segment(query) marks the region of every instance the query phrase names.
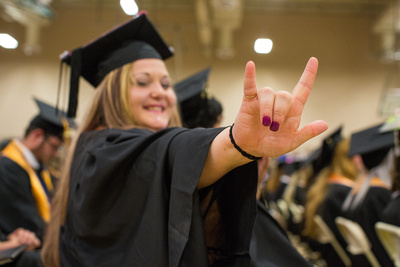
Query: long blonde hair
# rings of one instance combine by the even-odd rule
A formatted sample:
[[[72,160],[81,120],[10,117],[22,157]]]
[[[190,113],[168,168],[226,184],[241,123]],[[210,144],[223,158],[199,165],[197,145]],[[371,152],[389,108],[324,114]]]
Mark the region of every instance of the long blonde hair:
[[[135,82],[131,77],[133,63],[130,63],[110,72],[104,79],[97,89],[92,104],[71,145],[63,170],[62,177],[52,202],[51,218],[47,228],[42,250],[42,259],[45,266],[53,267],[60,266],[59,251],[59,238],[60,228],[63,224],[65,220],[69,190],[70,169],[77,141],[81,133],[102,128],[118,128],[123,129],[136,128],[140,128],[131,111],[130,94],[130,88]],[[168,127],[181,127],[181,122],[177,106],[175,105],[172,117],[169,122]]]
[[[318,175],[316,179],[316,182],[312,185],[307,193],[305,208],[305,226],[303,234],[312,238],[317,238],[318,234],[314,218],[320,205],[326,196],[328,184],[329,176],[334,173],[340,176],[345,177],[354,181],[358,177],[358,172],[355,164],[352,159],[347,156],[349,148],[350,143],[350,139],[342,139],[338,144],[335,149],[332,160],[329,166],[323,169]]]

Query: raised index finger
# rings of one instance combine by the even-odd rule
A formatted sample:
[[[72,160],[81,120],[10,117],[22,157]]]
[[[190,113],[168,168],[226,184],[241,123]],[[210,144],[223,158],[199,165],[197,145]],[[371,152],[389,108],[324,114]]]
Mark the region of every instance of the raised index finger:
[[[318,67],[318,61],[315,57],[311,57],[308,62],[299,81],[295,87],[292,93],[294,101],[294,103],[301,103],[302,107],[301,108],[304,106],[310,93],[312,87],[314,82]]]
[[[243,97],[246,99],[251,99],[257,95],[256,77],[255,72],[255,66],[254,62],[250,61],[246,63],[246,65],[244,77],[244,96],[247,96],[251,98],[247,98]]]

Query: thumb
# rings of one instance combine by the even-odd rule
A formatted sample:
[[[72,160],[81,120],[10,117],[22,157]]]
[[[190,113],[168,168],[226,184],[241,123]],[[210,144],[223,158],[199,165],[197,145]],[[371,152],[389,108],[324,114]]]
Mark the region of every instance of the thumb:
[[[293,143],[293,145],[292,150],[293,150],[310,139],[322,133],[328,129],[328,125],[325,121],[319,120],[318,120],[308,124],[299,130]]]

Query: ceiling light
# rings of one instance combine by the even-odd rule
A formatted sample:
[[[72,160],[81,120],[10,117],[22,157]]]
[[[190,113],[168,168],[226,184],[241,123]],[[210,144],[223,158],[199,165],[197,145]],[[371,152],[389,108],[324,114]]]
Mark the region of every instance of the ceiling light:
[[[273,44],[272,40],[265,38],[260,38],[255,41],[254,48],[255,52],[261,54],[269,54],[272,49]]]
[[[124,12],[128,15],[136,15],[138,13],[139,9],[137,5],[134,0],[120,0],[120,4]]]
[[[1,46],[7,49],[14,49],[18,47],[18,41],[8,34],[2,33],[0,33],[0,46]]]

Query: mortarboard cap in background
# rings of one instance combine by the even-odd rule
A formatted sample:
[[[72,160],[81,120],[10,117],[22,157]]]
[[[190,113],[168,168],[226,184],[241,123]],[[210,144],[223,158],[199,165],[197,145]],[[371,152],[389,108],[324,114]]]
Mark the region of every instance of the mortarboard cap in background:
[[[304,164],[304,158],[301,158],[299,157],[286,154],[281,156],[280,155],[277,159],[278,163],[278,168],[281,169],[282,169],[283,173],[289,176],[296,172],[297,171],[303,168]]]
[[[41,101],[36,98],[33,98],[39,109],[39,114],[34,117],[29,124],[28,128],[33,127],[43,129],[47,133],[53,135],[57,137],[61,140],[63,140],[64,131],[68,128],[75,128],[76,126],[75,122],[71,119],[67,119],[65,112],[60,111],[52,106]]]
[[[342,128],[342,126],[341,126],[337,129],[330,135],[323,140],[321,148],[318,155],[314,158],[312,163],[313,165],[313,169],[314,175],[317,175],[321,170],[330,165],[331,162],[333,158],[333,156],[335,149],[339,142],[343,139],[341,134]]]
[[[222,115],[222,104],[211,95],[208,90],[208,79],[211,68],[209,67],[175,84],[174,89],[176,93],[180,109],[182,121],[184,126],[190,128],[202,127],[206,128],[211,127],[217,122],[219,115]]]
[[[207,85],[208,78],[211,68],[209,67],[175,84],[174,87],[178,102],[182,103],[188,100],[193,97],[197,96],[203,93],[204,95]]]
[[[371,169],[376,166],[380,164],[386,156],[389,151],[394,145],[394,131],[380,132],[381,127],[382,128],[383,124],[379,124],[370,128],[352,134],[350,142],[349,156],[353,156],[358,154],[361,155],[364,164],[367,169]]]
[[[114,28],[97,39],[82,47],[77,48],[70,52],[64,52],[60,59],[71,66],[70,89],[68,111],[68,117],[75,117],[76,113],[79,84],[79,77],[81,76],[87,80],[92,86],[97,87],[109,72],[135,60],[147,58],[157,58],[165,60],[173,55],[172,49],[168,47],[157,31],[148,19],[146,14],[142,13],[128,22]]]
[[[352,134],[350,143],[349,156],[353,156],[357,154],[365,154],[394,146],[394,136],[393,131],[385,132],[381,133],[380,130],[383,124],[380,124],[358,132]]]

